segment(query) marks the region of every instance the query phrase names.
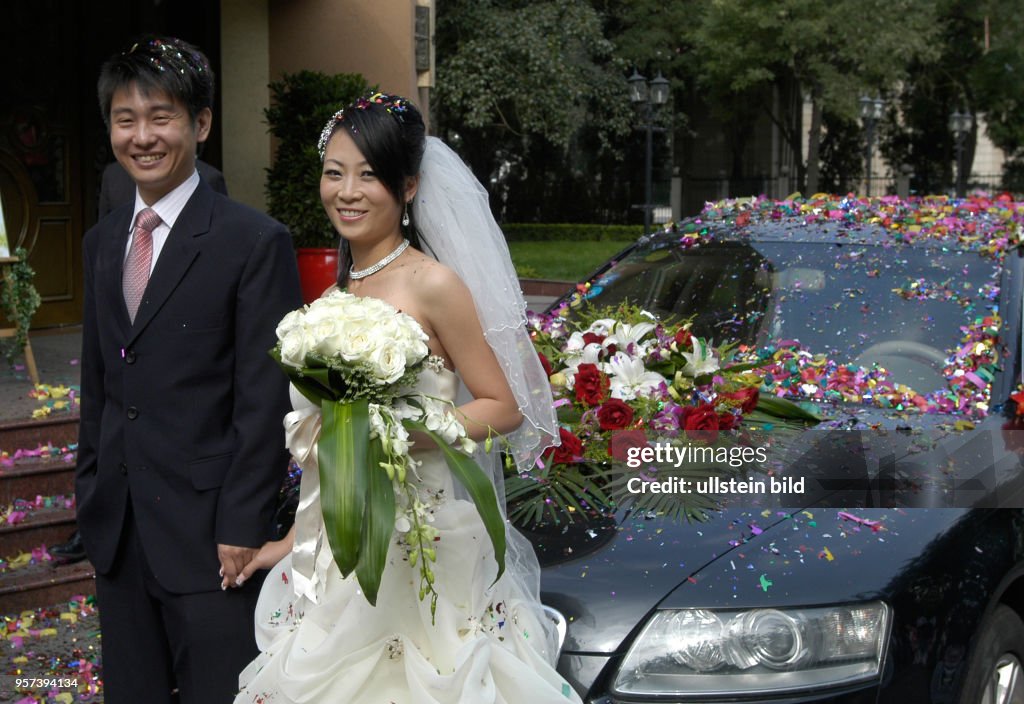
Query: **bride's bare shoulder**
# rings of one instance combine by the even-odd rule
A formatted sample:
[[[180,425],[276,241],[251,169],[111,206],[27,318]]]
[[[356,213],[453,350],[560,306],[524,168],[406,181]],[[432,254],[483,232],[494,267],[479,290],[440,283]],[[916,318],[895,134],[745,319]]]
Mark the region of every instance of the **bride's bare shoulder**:
[[[445,265],[427,256],[424,256],[413,263],[410,280],[419,295],[428,300],[446,300],[468,293],[462,281],[454,271]]]

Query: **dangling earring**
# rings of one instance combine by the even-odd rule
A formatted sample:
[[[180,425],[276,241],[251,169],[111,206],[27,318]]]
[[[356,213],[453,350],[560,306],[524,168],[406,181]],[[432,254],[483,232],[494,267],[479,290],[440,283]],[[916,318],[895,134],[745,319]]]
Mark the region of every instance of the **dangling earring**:
[[[405,204],[403,215],[401,221],[402,227],[408,227],[410,223],[410,219],[408,211],[408,201]]]

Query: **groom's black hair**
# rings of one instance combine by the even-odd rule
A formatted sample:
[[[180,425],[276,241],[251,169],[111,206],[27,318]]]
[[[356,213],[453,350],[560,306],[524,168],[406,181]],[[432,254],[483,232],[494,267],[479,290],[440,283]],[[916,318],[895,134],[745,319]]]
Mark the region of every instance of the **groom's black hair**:
[[[181,100],[186,107],[193,122],[204,108],[213,108],[215,79],[207,57],[196,47],[183,40],[173,37],[146,35],[131,41],[123,50],[109,58],[101,68],[97,88],[100,110],[109,133],[111,125],[111,106],[114,93],[119,89],[127,89],[133,85],[144,95],[163,92],[174,99]]]

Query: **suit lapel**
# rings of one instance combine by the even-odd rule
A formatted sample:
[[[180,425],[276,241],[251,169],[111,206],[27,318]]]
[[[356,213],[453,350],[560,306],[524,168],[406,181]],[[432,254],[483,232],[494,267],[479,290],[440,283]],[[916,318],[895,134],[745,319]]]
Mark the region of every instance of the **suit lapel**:
[[[213,191],[201,181],[176,221],[168,236],[147,286],[128,339],[127,344],[131,344],[152,320],[184,276],[199,252],[199,237],[210,230],[213,202]],[[122,309],[126,309],[122,297]]]
[[[116,209],[107,217],[110,221],[109,234],[104,236],[100,257],[102,257],[102,272],[116,272],[116,276],[106,276],[97,285],[97,302],[101,305],[100,310],[108,310],[125,336],[130,331],[131,325],[124,299],[122,282],[126,251],[130,232],[129,228],[133,209],[129,204]]]

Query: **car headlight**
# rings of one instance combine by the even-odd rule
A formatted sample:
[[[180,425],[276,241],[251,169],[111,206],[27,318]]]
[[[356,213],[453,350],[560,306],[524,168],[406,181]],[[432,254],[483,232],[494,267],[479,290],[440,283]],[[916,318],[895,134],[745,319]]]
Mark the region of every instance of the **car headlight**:
[[[882,602],[820,608],[731,611],[703,609],[666,610],[655,613],[631,647],[613,681],[613,693],[626,696],[669,695],[684,697],[789,692],[812,688],[850,684],[879,677],[890,621],[890,609]]]

